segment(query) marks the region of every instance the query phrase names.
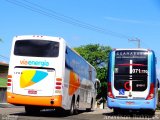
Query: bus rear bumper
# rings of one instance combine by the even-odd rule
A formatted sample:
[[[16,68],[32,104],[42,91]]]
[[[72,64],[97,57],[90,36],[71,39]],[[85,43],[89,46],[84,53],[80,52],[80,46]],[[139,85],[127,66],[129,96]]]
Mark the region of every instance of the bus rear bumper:
[[[62,97],[61,95],[53,96],[45,96],[47,97],[39,96],[28,96],[16,94],[8,92],[7,93],[7,102],[14,105],[24,105],[22,106],[29,105],[37,106],[52,107],[61,107],[62,105]]]
[[[156,104],[155,99],[147,100],[135,100],[127,99],[129,100],[123,99],[115,99],[107,97],[107,104],[109,108],[113,108],[128,109],[148,109],[155,110],[156,108]]]

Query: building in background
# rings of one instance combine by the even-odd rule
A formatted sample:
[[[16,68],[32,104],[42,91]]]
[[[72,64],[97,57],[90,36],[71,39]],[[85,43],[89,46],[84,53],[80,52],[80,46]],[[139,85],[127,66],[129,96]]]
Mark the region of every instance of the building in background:
[[[0,87],[6,87],[7,80],[8,70],[8,64],[6,63],[0,62]]]
[[[0,108],[1,106],[1,102],[3,106],[3,103],[6,103],[6,96],[7,82],[8,68],[8,64],[6,63],[0,62]]]

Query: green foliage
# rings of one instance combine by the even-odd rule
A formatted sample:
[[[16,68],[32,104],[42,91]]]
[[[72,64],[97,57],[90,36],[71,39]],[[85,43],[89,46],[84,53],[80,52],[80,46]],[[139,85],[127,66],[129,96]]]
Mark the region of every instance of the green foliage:
[[[7,79],[1,78],[0,79],[0,87],[6,87],[7,85]]]
[[[87,45],[84,45],[73,49],[76,51],[92,65],[94,66],[97,72],[97,78],[100,80],[101,84],[101,88],[102,89],[98,90],[98,96],[97,96],[98,98],[103,97],[101,98],[106,98],[107,94],[107,82],[106,84],[107,79],[107,75],[108,57],[110,50],[111,52],[111,47],[107,46],[102,46],[98,44],[91,44]]]

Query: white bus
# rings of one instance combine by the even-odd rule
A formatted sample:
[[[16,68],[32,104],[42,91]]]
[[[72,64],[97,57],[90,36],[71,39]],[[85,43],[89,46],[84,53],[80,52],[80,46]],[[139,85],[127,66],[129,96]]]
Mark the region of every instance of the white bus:
[[[7,101],[12,104],[25,106],[25,112],[31,114],[38,112],[42,109],[46,109],[51,108],[57,110],[61,109],[69,111],[70,114],[74,114],[76,112],[80,109],[84,109],[91,110],[94,105],[96,96],[96,71],[94,67],[89,64],[86,60],[79,55],[73,50],[67,46],[66,41],[62,38],[47,36],[28,35],[26,36],[18,36],[14,37],[11,50],[11,55],[10,59],[8,76],[7,89]]]

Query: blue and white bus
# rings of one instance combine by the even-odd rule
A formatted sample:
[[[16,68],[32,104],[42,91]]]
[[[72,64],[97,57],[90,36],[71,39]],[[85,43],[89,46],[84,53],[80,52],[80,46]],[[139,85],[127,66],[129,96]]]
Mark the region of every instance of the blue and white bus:
[[[153,51],[148,49],[113,49],[110,53],[109,57],[108,70],[108,83],[107,100],[107,104],[109,108],[113,108],[114,112],[117,113],[122,109],[125,110],[148,110],[151,112],[150,113],[154,114],[156,109],[157,104],[158,90],[158,80],[156,77],[156,59],[155,55]]]

